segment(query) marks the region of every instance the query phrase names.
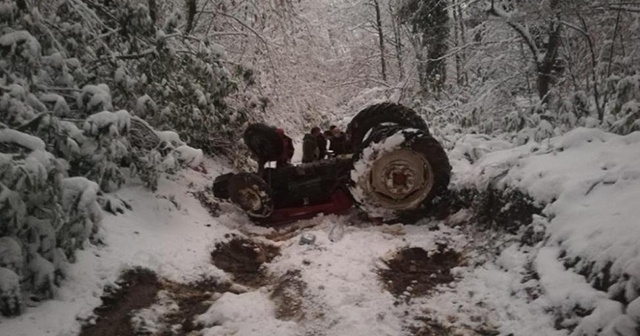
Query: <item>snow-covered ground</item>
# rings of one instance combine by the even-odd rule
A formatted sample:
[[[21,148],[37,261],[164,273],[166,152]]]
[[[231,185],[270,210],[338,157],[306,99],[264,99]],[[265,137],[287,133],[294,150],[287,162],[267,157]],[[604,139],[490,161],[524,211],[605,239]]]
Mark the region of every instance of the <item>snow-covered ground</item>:
[[[85,250],[78,251],[77,262],[71,265],[68,277],[53,299],[33,308],[29,308],[20,317],[0,319],[0,334],[16,336],[57,335],[73,335],[80,329],[79,320],[89,317],[96,306],[100,305],[104,286],[113,283],[119,276],[122,270],[136,266],[146,267],[156,271],[162,276],[181,282],[191,281],[204,275],[225,276],[210,263],[210,252],[213,248],[213,243],[231,230],[213,219],[194,197],[188,192],[200,190],[205,184],[211,183],[213,177],[221,172],[223,168],[215,163],[207,162],[208,176],[190,169],[181,172],[178,176],[162,180],[156,194],[152,194],[141,185],[129,185],[116,193],[119,197],[131,204],[133,210],[117,216],[105,214],[103,222],[105,246],[87,246]],[[196,185],[192,188],[188,186],[191,182]]]
[[[504,142],[470,136],[461,139],[452,154],[454,165],[454,186],[458,188],[476,188],[483,191],[490,184],[500,189],[516,188],[525,192],[541,204],[547,204],[543,212],[544,216],[537,218],[535,230],[544,234],[545,238],[529,256],[540,279],[538,285],[545,295],[536,301],[566,317],[563,325],[572,326],[580,322],[571,335],[598,335],[603,328],[610,335],[638,335],[640,322],[640,315],[634,308],[639,305],[640,274],[640,211],[638,200],[640,196],[640,131],[622,137],[596,129],[578,128],[562,136],[545,141],[507,149]],[[576,309],[586,311],[588,316],[581,320],[576,315]]]
[[[610,335],[636,335],[639,320],[638,309],[640,234],[638,201],[640,193],[640,132],[623,137],[588,129],[579,129],[545,143],[514,147],[505,142],[473,136],[462,138],[450,153],[454,173],[452,188],[485,188],[489,184],[520,188],[542,204],[549,204],[535,223],[547,237],[535,246],[521,246],[517,238],[506,235],[497,239],[473,228],[474,221],[464,211],[445,222],[434,222],[421,226],[352,224],[349,216],[319,216],[309,221],[318,224],[304,231],[316,235],[315,245],[299,245],[299,234],[287,240],[269,243],[279,245],[282,253],[267,265],[267,271],[276,278],[290,271],[298,271],[305,286],[302,296],[303,317],[297,322],[277,319],[270,285],[237,294],[224,292],[198,320],[204,325],[202,335],[410,335],[409,327],[426,319],[464,335],[490,334],[509,335],[569,335],[571,330],[554,328],[558,314],[566,316],[565,324],[576,326],[575,335],[598,335],[598,329],[610,330]],[[99,305],[104,286],[116,280],[122,270],[139,265],[154,270],[162,277],[179,282],[190,282],[204,277],[227,278],[227,274],[211,264],[210,253],[227,233],[258,235],[257,240],[269,241],[259,235],[269,230],[253,226],[240,211],[225,206],[221,217],[213,218],[190,193],[202,189],[227,168],[211,160],[205,160],[206,175],[189,169],[161,182],[157,195],[130,184],[115,194],[133,205],[133,210],[117,216],[106,215],[103,223],[106,246],[88,246],[78,254],[78,261],[70,266],[69,275],[52,300],[31,308],[18,318],[0,318],[0,335],[72,335],[78,332],[81,320],[90,317],[94,308]],[[458,280],[442,286],[432,295],[401,301],[386,290],[377,273],[393,253],[405,247],[419,247],[433,252],[442,243],[464,255],[465,262],[453,270]],[[590,262],[597,273],[610,264],[608,272],[621,280],[608,292],[594,289],[593,281],[577,273]],[[337,224],[346,227],[342,239],[332,242],[328,234]],[[577,305],[588,313],[584,320],[570,313]],[[582,259],[567,270],[563,262],[576,257]],[[611,299],[621,291],[626,300],[622,303]],[[485,244],[499,246],[497,253],[485,250]]]

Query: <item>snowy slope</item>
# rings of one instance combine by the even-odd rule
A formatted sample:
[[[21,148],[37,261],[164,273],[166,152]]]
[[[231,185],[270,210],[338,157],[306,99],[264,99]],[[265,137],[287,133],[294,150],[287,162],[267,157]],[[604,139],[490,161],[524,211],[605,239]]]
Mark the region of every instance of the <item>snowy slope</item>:
[[[0,334],[16,336],[59,335],[72,335],[79,330],[80,323],[76,320],[89,317],[95,307],[99,305],[104,286],[115,281],[123,269],[138,266],[150,268],[164,277],[178,281],[191,281],[205,275],[217,277],[225,275],[211,265],[209,254],[215,241],[231,230],[214,220],[188,192],[199,190],[224,168],[212,162],[206,162],[206,167],[210,173],[208,176],[189,169],[182,172],[171,180],[163,179],[160,184],[156,196],[139,185],[129,185],[115,194],[133,206],[133,210],[117,216],[106,214],[103,222],[105,246],[89,246],[78,253],[78,261],[70,265],[68,277],[53,299],[33,308],[29,308],[23,315],[13,318],[0,318]],[[199,189],[189,188],[189,182],[194,183]]]
[[[566,316],[572,316],[576,307],[593,313],[582,320],[574,316],[566,321],[566,326],[578,325],[573,335],[594,335],[607,326],[611,330],[628,326],[632,319],[636,329],[640,320],[634,311],[624,313],[626,304],[638,299],[640,286],[640,206],[640,132],[620,136],[594,129],[580,128],[540,144],[534,143],[514,148],[493,150],[500,147],[495,140],[462,139],[454,152],[454,184],[456,188],[476,188],[483,191],[490,184],[498,188],[518,188],[546,207],[543,212],[548,219],[541,221],[547,237],[537,255],[531,253],[535,259],[534,266],[540,277],[540,284],[548,299],[547,306]],[[473,165],[470,159],[477,148],[486,150]],[[468,141],[474,141],[473,146],[468,146]],[[637,335],[623,332],[620,335]]]
[[[548,227],[551,240],[548,244],[556,244],[572,256],[585,257],[584,263],[595,262],[595,268],[602,268],[609,261],[614,262],[611,271],[619,276],[640,250],[640,227],[637,220],[640,210],[637,206],[640,195],[640,131],[626,136],[620,136],[594,129],[580,128],[541,144],[534,144],[494,152],[484,156],[466,172],[453,172],[459,187],[472,185],[483,190],[490,182],[500,187],[508,186],[520,188],[542,204],[549,204],[544,213],[552,219]],[[459,163],[457,169],[464,170]]]

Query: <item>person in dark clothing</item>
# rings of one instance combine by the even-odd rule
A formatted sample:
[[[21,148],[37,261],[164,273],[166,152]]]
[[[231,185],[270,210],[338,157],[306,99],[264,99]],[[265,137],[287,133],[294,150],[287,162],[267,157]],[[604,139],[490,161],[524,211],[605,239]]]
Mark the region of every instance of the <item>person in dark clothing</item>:
[[[283,129],[277,127],[276,132],[281,138],[283,142],[283,153],[281,157],[276,161],[276,167],[282,167],[290,164],[292,158],[295,150],[293,144],[292,139],[285,134]]]
[[[317,128],[317,134],[316,136],[318,144],[319,154],[319,159],[323,159],[326,157],[327,153],[327,139],[323,133],[321,132],[320,128]]]
[[[306,134],[303,138],[303,148],[302,162],[307,163],[315,161],[320,158],[320,149],[319,144],[318,137],[321,136],[321,130],[317,127],[313,127],[310,133]]]
[[[329,149],[333,151],[335,155],[340,155],[349,153],[347,140],[345,134],[336,126],[334,125],[329,128],[333,136],[330,138],[330,145]]]
[[[331,157],[334,155],[333,151],[330,147],[330,141],[332,140],[333,136],[332,132],[330,130],[326,130],[323,134],[325,141],[329,144],[328,149],[326,145],[325,146],[326,149],[325,152],[326,157]]]

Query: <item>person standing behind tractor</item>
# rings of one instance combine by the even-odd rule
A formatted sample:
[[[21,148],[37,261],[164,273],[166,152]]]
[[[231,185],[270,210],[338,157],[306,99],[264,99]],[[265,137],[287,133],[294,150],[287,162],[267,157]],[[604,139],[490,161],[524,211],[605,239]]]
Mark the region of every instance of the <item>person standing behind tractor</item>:
[[[323,138],[325,139],[325,156],[329,158],[330,157],[334,154],[333,153],[331,149],[326,147],[328,143],[330,148],[330,142],[333,136],[331,131],[330,130],[326,130],[323,134]]]
[[[330,128],[332,135],[330,139],[330,145],[329,149],[333,151],[335,155],[340,155],[349,153],[347,140],[345,134],[337,126],[333,125]]]
[[[316,127],[318,129],[316,137],[317,139],[319,151],[319,158],[320,160],[325,158],[327,154],[327,139],[325,135],[321,132],[320,128]]]
[[[303,144],[302,151],[303,149],[302,159],[302,163],[307,163],[315,161],[320,158],[320,148],[319,139],[322,135],[319,127],[313,127],[309,133],[304,135],[303,140]],[[326,142],[325,147],[326,149]]]
[[[277,127],[276,132],[282,140],[283,144],[283,152],[281,157],[277,160],[276,165],[277,168],[283,167],[290,164],[292,158],[294,153],[294,149],[292,139],[285,134],[283,129]]]

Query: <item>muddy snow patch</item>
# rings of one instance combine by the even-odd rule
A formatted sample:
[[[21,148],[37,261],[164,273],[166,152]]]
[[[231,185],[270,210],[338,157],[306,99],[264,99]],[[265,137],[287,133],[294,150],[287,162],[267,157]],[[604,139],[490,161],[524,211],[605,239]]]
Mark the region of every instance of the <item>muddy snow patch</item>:
[[[203,328],[194,321],[195,317],[205,312],[220,293],[226,291],[228,286],[219,284],[212,280],[206,279],[192,284],[181,284],[170,282],[164,285],[168,300],[161,304],[170,308],[160,319],[160,323],[164,326],[161,335],[173,335],[188,334],[193,331]]]
[[[279,278],[271,294],[271,298],[274,303],[276,308],[275,315],[277,319],[289,321],[299,321],[304,318],[303,306],[304,294],[307,284],[301,280],[301,272],[298,270],[289,271]]]
[[[455,276],[452,274],[451,269],[460,265],[462,261],[462,257],[460,253],[452,250],[445,250],[442,245],[437,251],[428,252],[424,249],[417,247],[405,248],[396,252],[392,258],[384,262],[387,268],[378,270],[380,278],[386,289],[397,297],[407,299],[428,295],[439,285],[445,285],[455,281]]]
[[[211,254],[213,264],[217,267],[231,274],[235,282],[242,285],[254,287],[259,287],[265,285],[268,281],[263,264],[271,262],[280,252],[279,248],[273,245],[269,245],[250,240],[233,235],[228,235],[227,238],[232,238],[229,241],[217,243],[214,250]]]
[[[205,279],[192,283],[182,284],[159,278],[152,270],[136,268],[124,272],[116,284],[105,289],[105,294],[102,298],[103,304],[94,310],[94,318],[83,326],[80,335],[118,335],[123,336],[146,335],[184,335],[204,328],[195,322],[195,318],[204,313],[219,296],[221,292],[225,292],[230,289],[229,284],[220,284],[211,279]]]
[[[149,270],[136,268],[125,272],[113,287],[107,288],[103,297],[103,305],[95,309],[94,312],[96,319],[90,324],[84,325],[79,336],[136,335],[130,319],[130,313],[136,310],[151,306],[156,299],[156,296],[161,287],[160,283],[155,273]]]
[[[415,323],[411,324],[406,328],[409,334],[413,336],[443,336],[456,335],[453,328],[442,324],[429,317],[421,317],[416,319]]]

